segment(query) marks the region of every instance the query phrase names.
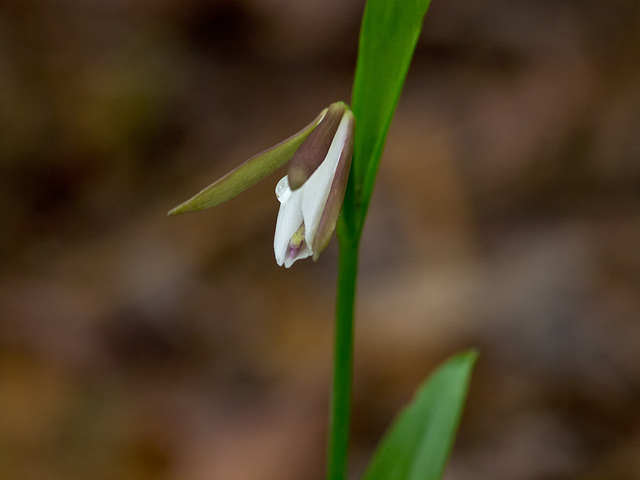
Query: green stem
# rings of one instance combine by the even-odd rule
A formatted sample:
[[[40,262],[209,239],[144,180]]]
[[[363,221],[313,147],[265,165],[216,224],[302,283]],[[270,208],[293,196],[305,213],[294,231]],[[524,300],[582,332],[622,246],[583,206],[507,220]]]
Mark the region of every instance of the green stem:
[[[352,391],[353,363],[353,350],[354,310],[357,273],[359,241],[348,235],[339,235],[340,242],[339,265],[337,287],[336,314],[334,353],[334,374],[331,404],[331,416],[327,480],[345,480],[347,472],[350,414]]]

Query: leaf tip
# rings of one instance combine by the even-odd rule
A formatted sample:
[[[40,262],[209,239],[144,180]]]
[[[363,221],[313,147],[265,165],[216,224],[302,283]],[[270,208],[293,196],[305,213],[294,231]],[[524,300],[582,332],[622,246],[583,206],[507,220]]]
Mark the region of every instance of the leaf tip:
[[[459,360],[466,361],[470,362],[472,365],[475,364],[479,356],[479,352],[478,349],[474,348],[470,348],[466,350],[461,352],[456,356]]]
[[[173,216],[200,210],[204,207],[198,205],[194,205],[193,199],[191,199],[178,205],[167,212],[167,216]]]

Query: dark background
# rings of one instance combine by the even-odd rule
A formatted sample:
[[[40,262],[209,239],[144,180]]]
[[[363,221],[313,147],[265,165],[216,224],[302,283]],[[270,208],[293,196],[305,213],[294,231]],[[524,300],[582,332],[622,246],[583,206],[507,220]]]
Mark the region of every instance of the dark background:
[[[282,171],[222,207],[170,219],[164,213],[247,158],[296,132],[333,100],[349,101],[363,1],[346,0],[2,0],[0,7],[0,385],[0,479],[61,479],[302,480],[323,478],[332,345],[332,320],[337,250],[335,240],[317,262],[298,262],[290,271],[276,267],[271,240],[278,206],[273,190]],[[434,0],[389,134],[362,246],[358,308],[352,455],[353,478],[360,473],[387,424],[436,364],[463,348],[478,347],[480,356],[446,480],[640,479],[640,1]]]

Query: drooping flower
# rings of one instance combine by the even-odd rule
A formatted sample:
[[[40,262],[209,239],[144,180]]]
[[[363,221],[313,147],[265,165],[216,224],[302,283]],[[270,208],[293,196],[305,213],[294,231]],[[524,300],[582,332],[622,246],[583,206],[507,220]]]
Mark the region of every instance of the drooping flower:
[[[344,196],[352,154],[352,143],[354,122],[352,113],[345,108],[336,108],[334,113],[330,107],[326,120],[331,121],[329,117],[333,113],[337,114],[334,128],[321,132],[322,123],[309,137],[294,156],[290,164],[288,174],[280,180],[276,188],[276,194],[281,204],[276,225],[274,248],[277,263],[289,268],[296,260],[312,256],[315,261],[327,245],[335,228]],[[322,134],[318,143],[326,148],[309,156],[305,155],[304,145],[312,142],[314,133]]]
[[[289,161],[287,175],[281,179],[276,188],[276,194],[281,204],[276,225],[274,248],[277,263],[288,268],[297,260],[311,256],[316,260],[321,252],[328,244],[335,229],[344,197],[353,150],[354,116],[344,102],[336,102],[323,111],[314,121],[297,134],[250,159],[190,199],[171,210],[168,214],[173,215],[198,210],[223,203],[250,187]]]

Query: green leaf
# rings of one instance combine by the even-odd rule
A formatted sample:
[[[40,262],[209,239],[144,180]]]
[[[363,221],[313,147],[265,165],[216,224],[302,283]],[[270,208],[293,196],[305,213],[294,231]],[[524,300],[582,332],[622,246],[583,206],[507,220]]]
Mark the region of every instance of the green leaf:
[[[362,229],[387,133],[397,104],[402,91],[405,79],[422,26],[423,19],[431,0],[368,0],[366,6],[362,23],[352,99],[352,107],[357,123],[353,165],[352,166],[353,176],[351,186],[353,193],[354,208],[358,208],[357,229]]]
[[[275,171],[286,163],[292,158],[296,151],[326,113],[326,108],[308,125],[304,129],[276,145],[251,158],[188,200],[169,211],[167,215],[174,215],[201,210],[210,207],[216,206],[229,200],[241,193]]]
[[[467,351],[455,356],[439,368],[419,390],[412,403],[400,414],[376,451],[363,480],[436,480],[441,478],[452,446],[467,392],[471,371],[477,355],[474,351]]]

